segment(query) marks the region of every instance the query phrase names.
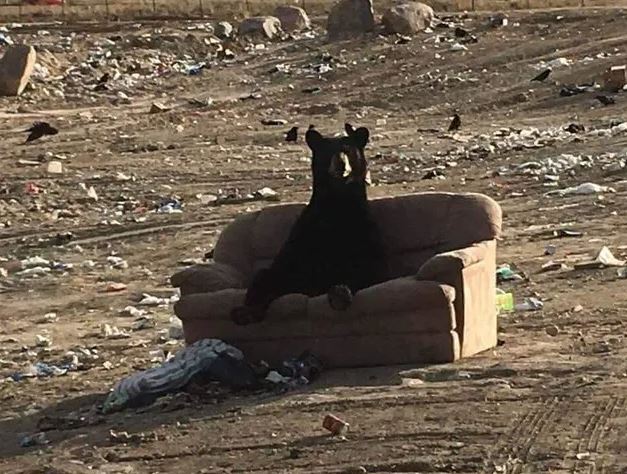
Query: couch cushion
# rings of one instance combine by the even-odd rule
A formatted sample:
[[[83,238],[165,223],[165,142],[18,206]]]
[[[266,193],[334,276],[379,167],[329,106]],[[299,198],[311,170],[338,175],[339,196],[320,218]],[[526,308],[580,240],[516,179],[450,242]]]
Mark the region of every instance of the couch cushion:
[[[175,306],[175,313],[186,323],[190,320],[203,320],[215,338],[235,337],[239,340],[255,340],[261,338],[319,337],[368,334],[451,331],[456,328],[453,303],[455,298],[455,288],[433,282],[405,278],[391,281],[362,290],[355,295],[353,305],[346,311],[336,311],[331,308],[325,295],[313,298],[298,294],[286,295],[274,301],[269,308],[267,318],[260,323],[246,326],[237,326],[229,319],[232,309],[242,304],[244,299],[244,290],[225,290],[212,293],[198,293],[184,296]]]

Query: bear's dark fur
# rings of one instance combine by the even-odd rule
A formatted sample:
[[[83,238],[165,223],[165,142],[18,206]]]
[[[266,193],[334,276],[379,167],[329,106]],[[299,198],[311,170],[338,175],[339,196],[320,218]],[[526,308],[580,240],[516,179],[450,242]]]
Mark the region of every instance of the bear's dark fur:
[[[332,308],[345,309],[350,305],[353,293],[381,281],[383,274],[383,250],[379,231],[371,215],[366,192],[367,165],[364,149],[369,139],[369,130],[363,127],[356,129],[346,123],[345,128],[347,136],[331,138],[324,137],[312,127],[306,134],[306,141],[312,152],[313,191],[310,201],[295,223],[286,241],[270,267],[259,271],[255,276],[246,294],[245,306],[234,309],[232,316],[236,324],[247,324],[263,320],[269,304],[282,295],[294,293],[316,296],[327,293]]]

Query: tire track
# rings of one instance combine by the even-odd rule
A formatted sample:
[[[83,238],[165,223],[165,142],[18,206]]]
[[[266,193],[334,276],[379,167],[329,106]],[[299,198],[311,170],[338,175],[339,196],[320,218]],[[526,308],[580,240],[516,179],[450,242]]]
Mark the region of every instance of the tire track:
[[[616,419],[620,414],[625,404],[626,399],[623,397],[611,397],[606,401],[604,406],[589,417],[581,436],[577,447],[578,453],[599,453],[599,449],[604,438],[604,434],[612,420]],[[603,472],[603,460],[579,460],[578,458],[571,472],[575,473],[586,472],[590,473]]]
[[[502,451],[515,455],[519,462],[513,465],[510,472],[513,474],[520,474],[528,459],[530,451],[534,445],[537,439],[546,428],[551,425],[553,414],[560,403],[557,398],[545,399],[542,403],[536,405],[523,416],[513,427],[507,439],[505,447]]]

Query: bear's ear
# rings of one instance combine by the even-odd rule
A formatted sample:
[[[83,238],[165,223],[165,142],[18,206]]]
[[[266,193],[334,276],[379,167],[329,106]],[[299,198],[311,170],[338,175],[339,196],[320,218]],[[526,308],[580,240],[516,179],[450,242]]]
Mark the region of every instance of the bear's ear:
[[[314,129],[309,128],[305,135],[305,139],[307,144],[312,151],[318,149],[324,140],[323,136],[319,132]]]
[[[360,127],[354,131],[352,135],[351,135],[356,145],[361,148],[365,148],[369,140],[369,134],[370,136],[369,130],[365,127]]]
[[[347,123],[346,122],[344,127],[346,132],[349,137],[352,136],[355,131],[354,127],[351,124]]]

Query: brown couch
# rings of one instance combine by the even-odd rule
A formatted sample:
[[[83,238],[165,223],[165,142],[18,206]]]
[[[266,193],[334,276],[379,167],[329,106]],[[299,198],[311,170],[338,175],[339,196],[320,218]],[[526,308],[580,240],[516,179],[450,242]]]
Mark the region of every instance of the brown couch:
[[[172,276],[172,284],[181,289],[181,299],[175,306],[175,313],[182,320],[186,342],[190,343],[202,338],[218,338],[237,346],[252,360],[263,359],[272,363],[298,355],[308,348],[329,367],[345,367],[386,365],[419,362],[449,362],[490,348],[496,345],[495,268],[496,239],[501,229],[501,209],[495,201],[479,194],[422,193],[370,201],[372,210],[383,234],[390,272],[388,281],[355,293],[353,305],[345,312],[334,311],[328,304],[326,295],[311,298],[297,294],[286,295],[271,303],[266,321],[248,326],[237,326],[230,321],[230,311],[243,302],[246,287],[255,271],[269,264],[280,248],[303,205],[295,204],[272,206],[257,212],[241,216],[225,228],[215,247],[214,263],[187,268]]]

